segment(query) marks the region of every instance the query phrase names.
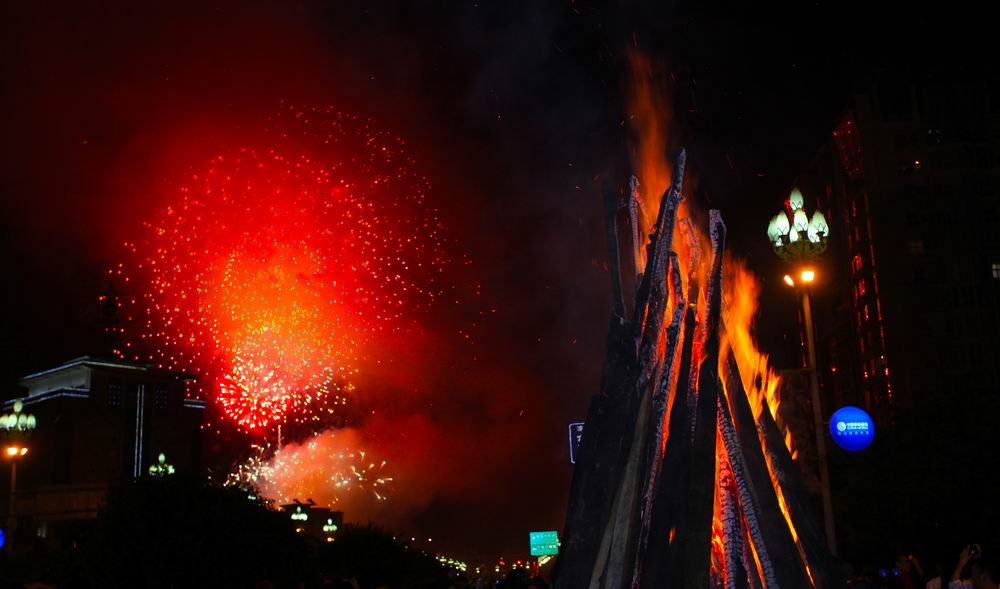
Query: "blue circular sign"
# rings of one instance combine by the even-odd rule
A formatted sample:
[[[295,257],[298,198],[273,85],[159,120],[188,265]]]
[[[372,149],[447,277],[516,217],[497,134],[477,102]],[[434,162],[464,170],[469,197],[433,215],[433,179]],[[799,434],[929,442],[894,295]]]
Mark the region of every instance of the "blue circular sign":
[[[846,406],[833,413],[830,422],[830,431],[835,443],[845,450],[854,452],[863,450],[869,446],[873,440],[875,431],[873,420],[864,410],[851,406]]]

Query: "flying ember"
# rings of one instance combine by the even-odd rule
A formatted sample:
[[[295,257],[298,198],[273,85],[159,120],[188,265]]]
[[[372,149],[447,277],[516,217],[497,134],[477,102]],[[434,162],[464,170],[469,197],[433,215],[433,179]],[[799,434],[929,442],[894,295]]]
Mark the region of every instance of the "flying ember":
[[[288,110],[270,119],[258,142],[223,151],[178,182],[171,200],[128,247],[128,258],[110,271],[117,284],[128,292],[117,300],[123,320],[120,356],[198,375],[196,395],[213,400],[240,429],[257,430],[343,403],[378,337],[408,329],[418,312],[442,294],[441,275],[449,263],[442,227],[435,211],[426,204],[429,185],[404,150],[404,141],[374,127],[372,122],[331,110]]]

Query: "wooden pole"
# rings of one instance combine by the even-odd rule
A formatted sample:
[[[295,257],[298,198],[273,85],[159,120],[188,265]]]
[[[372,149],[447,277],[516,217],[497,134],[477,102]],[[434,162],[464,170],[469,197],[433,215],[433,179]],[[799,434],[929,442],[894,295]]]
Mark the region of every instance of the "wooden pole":
[[[806,573],[803,565],[797,557],[798,551],[778,502],[777,496],[768,470],[749,399],[743,385],[735,357],[730,353],[727,359],[727,365],[730,409],[746,467],[747,479],[758,509],[762,537],[773,566],[775,579],[778,586],[787,589],[805,586]]]
[[[684,297],[678,258],[675,253],[671,253],[670,262],[670,273],[675,302],[671,322],[667,329],[667,335],[662,368],[653,397],[653,407],[650,426],[650,437],[647,443],[643,465],[644,478],[641,488],[640,523],[639,536],[635,551],[630,560],[634,563],[631,577],[633,586],[637,583],[640,577],[642,560],[641,555],[645,552],[651,527],[654,496],[661,469],[664,440],[669,434],[666,421],[668,403],[671,399],[670,391],[677,381],[676,360],[681,327],[687,305]]]
[[[720,454],[718,468],[721,518],[723,530],[724,564],[724,581],[726,589],[747,589],[747,574],[743,566],[742,556],[744,552],[743,544],[744,534],[737,486],[730,461],[730,457],[727,450]],[[720,403],[720,414],[724,405]]]
[[[791,520],[796,529],[806,562],[810,568],[816,589],[842,589],[846,584],[840,569],[827,548],[822,530],[811,507],[809,496],[798,474],[798,467],[792,459],[781,433],[769,410],[765,408],[757,420],[764,442],[764,447],[778,483],[784,496]]]
[[[714,506],[717,415],[717,401],[721,385],[718,372],[719,354],[719,325],[721,313],[722,261],[725,239],[725,227],[718,212],[713,210],[710,214],[710,233],[713,249],[712,269],[710,274],[707,300],[706,335],[703,358],[699,371],[694,435],[691,456],[691,474],[689,488],[688,515],[684,531],[685,538],[681,585],[685,589],[706,589],[709,585],[709,574],[711,567],[711,543]]]

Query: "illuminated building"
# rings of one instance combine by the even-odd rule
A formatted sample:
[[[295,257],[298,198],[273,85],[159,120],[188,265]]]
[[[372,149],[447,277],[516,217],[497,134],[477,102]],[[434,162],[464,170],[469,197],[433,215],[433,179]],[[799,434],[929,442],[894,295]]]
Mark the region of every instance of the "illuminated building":
[[[22,393],[4,403],[3,410],[8,412],[17,400],[36,417],[37,425],[27,442],[32,452],[18,467],[17,513],[20,535],[60,538],[95,517],[109,485],[117,481],[147,475],[152,467],[169,464],[169,468],[181,473],[198,471],[200,462],[200,428],[204,406],[203,402],[185,398],[186,384],[193,378],[185,374],[154,369],[146,365],[82,357],[53,368],[26,376],[20,382]],[[1,475],[0,488],[6,488],[6,475]]]
[[[1000,343],[995,336],[999,322],[995,311],[1000,284],[1000,169],[997,158],[1000,134],[1000,90],[980,78],[966,81],[952,77],[948,80],[925,78],[915,82],[880,82],[854,95],[827,143],[797,182],[807,195],[819,199],[832,224],[843,229],[832,233],[828,265],[831,278],[822,316],[830,319],[817,327],[825,374],[824,383],[835,403],[861,405],[881,419],[891,421],[897,410],[932,395],[996,393],[1000,366]]]

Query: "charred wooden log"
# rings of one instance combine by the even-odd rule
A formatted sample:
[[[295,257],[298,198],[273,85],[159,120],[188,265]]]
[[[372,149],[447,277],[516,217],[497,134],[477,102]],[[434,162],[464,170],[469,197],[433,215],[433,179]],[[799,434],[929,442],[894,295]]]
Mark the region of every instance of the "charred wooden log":
[[[734,423],[746,469],[747,481],[758,511],[762,537],[773,566],[775,583],[783,589],[791,589],[805,586],[806,573],[797,556],[797,549],[786,521],[781,511],[773,484],[768,470],[749,399],[743,385],[735,358],[730,354],[726,364],[728,373],[727,383],[730,388],[729,399]]]
[[[694,437],[691,455],[691,470],[687,520],[684,530],[678,530],[678,534],[684,533],[684,561],[682,569],[681,587],[688,589],[703,589],[708,587],[711,564],[711,545],[714,504],[717,412],[718,397],[721,387],[718,370],[719,360],[719,326],[721,314],[722,274],[722,261],[725,239],[725,227],[717,211],[711,211],[710,230],[713,248],[713,262],[709,280],[707,300],[706,335],[703,357],[699,373]]]
[[[645,550],[652,521],[652,511],[655,492],[661,469],[664,440],[668,434],[666,420],[670,391],[677,379],[676,361],[682,323],[687,305],[684,298],[679,264],[676,254],[670,253],[671,283],[673,287],[674,308],[670,324],[667,329],[666,342],[660,375],[653,395],[649,437],[642,466],[644,476],[641,488],[640,522],[639,537],[631,560],[633,567],[631,578],[633,586],[638,583],[641,565],[641,556]]]
[[[702,260],[702,250],[700,241],[695,231],[693,223],[689,217],[681,221],[687,243],[689,256],[689,304],[697,306],[699,302],[700,290],[698,287]],[[692,338],[693,346],[692,353],[694,358],[700,358],[702,347],[704,343],[704,325],[699,324],[699,330],[695,333],[701,336]],[[688,436],[694,436],[694,424],[696,395],[690,395],[688,399]],[[686,374],[689,381],[689,386],[692,391],[697,389],[698,371],[699,367],[697,363],[691,363]]]
[[[724,562],[724,583],[725,589],[747,589],[747,576],[743,566],[742,556],[744,552],[743,543],[744,534],[737,488],[727,448],[726,454],[720,454],[718,470],[721,518],[723,530]],[[722,409],[720,402],[720,414]]]
[[[641,206],[641,197],[639,193],[639,181],[637,177],[633,175],[630,179],[629,184],[628,208],[631,232],[631,251],[634,267],[634,273],[637,283],[643,273],[646,261],[643,256],[643,245],[642,236],[644,236],[644,229],[642,225],[640,206]]]
[[[680,356],[667,428],[667,439],[662,457],[659,477],[656,482],[650,520],[650,533],[647,539],[646,553],[638,555],[641,565],[637,581],[641,587],[671,587],[679,585],[682,557],[682,539],[677,537],[676,530],[684,528],[690,472],[690,452],[692,439],[697,380],[697,369],[693,361],[697,330],[697,309],[699,294],[700,247],[689,219],[679,220],[683,228],[689,251],[687,308],[685,312]]]
[[[641,587],[676,587],[679,583],[682,558],[682,538],[677,536],[677,530],[685,527],[690,472],[691,440],[689,421],[689,397],[697,394],[687,376],[691,371],[694,336],[697,323],[695,306],[690,302],[684,318],[684,330],[674,396],[671,406],[665,450],[661,459],[660,475],[655,485],[650,527],[645,554],[640,554],[639,558],[642,563],[639,576]],[[696,279],[689,281],[688,301],[698,301],[698,285]]]
[[[746,474],[745,459],[726,400],[719,398],[719,428],[733,476],[749,539],[753,544],[764,582],[767,587],[778,586],[773,564],[761,528],[759,502]]]
[[[809,498],[798,474],[797,468],[784,442],[784,438],[770,412],[765,408],[757,420],[772,469],[783,494],[791,520],[796,530],[806,563],[810,568],[811,576],[816,589],[827,589],[845,587],[845,581],[827,547],[823,531],[810,507]]]
[[[749,537],[749,533],[746,526],[743,527],[743,544],[742,561],[744,570],[747,572],[748,589],[765,589],[761,577],[761,573],[757,566],[757,563],[753,553]]]

